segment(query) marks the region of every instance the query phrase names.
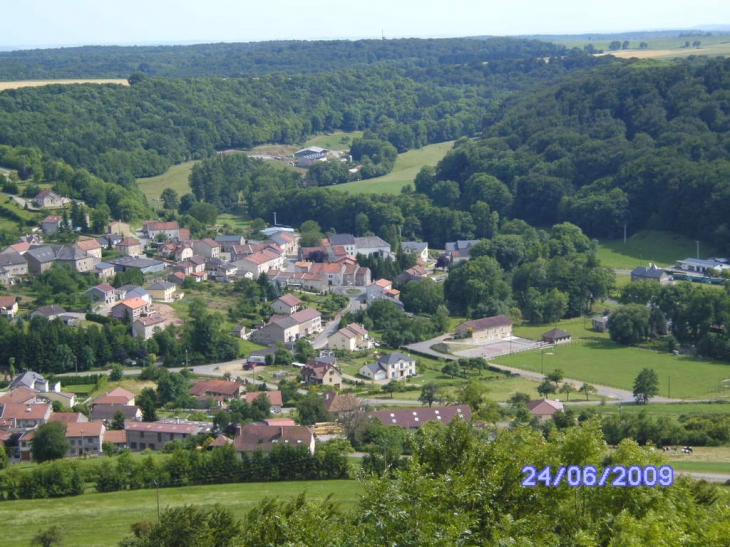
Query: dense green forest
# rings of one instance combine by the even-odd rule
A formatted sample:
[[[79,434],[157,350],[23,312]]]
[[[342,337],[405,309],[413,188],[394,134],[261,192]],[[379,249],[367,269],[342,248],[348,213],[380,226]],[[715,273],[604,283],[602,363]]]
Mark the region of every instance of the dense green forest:
[[[533,225],[542,226],[564,221],[574,222],[594,237],[619,237],[626,222],[632,230],[646,227],[666,230],[706,239],[726,250],[729,239],[730,177],[730,60],[697,58],[663,63],[636,61],[606,65],[569,76],[563,83],[513,95],[486,114],[483,140],[463,142],[441,161],[435,171],[426,171],[417,182],[417,190],[431,196],[435,204],[466,210],[480,196],[501,214],[522,219]]]
[[[181,46],[92,46],[56,49],[25,50],[0,53],[0,81],[71,78],[124,78],[137,71],[152,76],[179,78],[259,76],[274,73],[296,74],[334,71],[349,68],[359,68],[376,64],[389,64],[403,66],[427,66],[446,64],[478,63],[510,58],[533,58],[565,55],[566,47],[542,41],[507,38],[487,38],[481,39],[458,38],[440,39],[429,39],[301,41],[288,41],[204,44]]]

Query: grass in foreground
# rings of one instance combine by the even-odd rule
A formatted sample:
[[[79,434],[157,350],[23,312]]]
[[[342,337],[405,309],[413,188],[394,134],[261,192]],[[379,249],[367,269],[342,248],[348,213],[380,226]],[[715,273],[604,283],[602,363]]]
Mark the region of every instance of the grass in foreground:
[[[538,372],[542,371],[542,359],[546,372],[558,368],[563,369],[567,378],[628,390],[632,392],[634,379],[643,368],[654,369],[659,377],[659,395],[665,397],[692,399],[728,395],[722,391],[721,381],[730,378],[730,367],[724,364],[707,360],[701,361],[688,357],[622,346],[611,341],[597,336],[592,339],[575,342],[549,350],[552,355],[541,356],[539,351],[530,351],[496,358],[495,363]],[[668,391],[671,382],[671,393]]]
[[[422,167],[428,165],[436,165],[453,146],[453,141],[450,141],[426,146],[420,149],[414,149],[398,155],[393,171],[381,177],[334,186],[332,188],[350,193],[373,193],[398,194],[405,185],[412,183]]]
[[[23,515],[24,526],[5,527],[2,541],[3,547],[27,547],[33,535],[39,530],[55,524],[60,526],[66,533],[66,545],[92,547],[108,547],[115,546],[130,533],[130,524],[143,520],[155,521],[157,513],[157,490],[152,489],[104,494],[90,494],[71,498],[11,501],[0,504],[0,519],[5,522],[16,521],[19,515]],[[304,482],[255,483],[169,488],[159,490],[161,508],[192,504],[211,507],[217,503],[232,511],[239,518],[265,497],[276,497],[287,499],[305,490],[311,498],[323,498],[330,494],[345,509],[355,504],[362,487],[355,481],[302,481]]]
[[[631,270],[638,266],[647,266],[650,262],[662,266],[674,266],[677,260],[696,256],[697,250],[696,241],[679,235],[658,231],[642,230],[628,238],[624,245],[623,239],[599,241],[598,256],[602,265],[616,269],[626,269]],[[710,257],[715,250],[704,245],[700,241],[700,257]]]

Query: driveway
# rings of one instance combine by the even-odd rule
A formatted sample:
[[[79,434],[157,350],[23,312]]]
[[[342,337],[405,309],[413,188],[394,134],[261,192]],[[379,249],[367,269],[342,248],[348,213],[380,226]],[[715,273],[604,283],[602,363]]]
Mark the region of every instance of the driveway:
[[[22,198],[12,194],[4,193],[0,193],[5,196],[12,198],[21,208],[25,208],[27,204],[27,209],[31,211],[41,211],[41,209],[30,205],[28,201]]]
[[[362,295],[349,295],[349,305],[336,314],[330,322],[326,324],[322,331],[311,344],[316,349],[322,349],[327,345],[329,336],[333,334],[338,330],[339,322],[343,315],[351,311],[356,311],[360,308]],[[348,290],[351,288],[341,288],[342,291]],[[341,292],[338,294],[346,294]]]

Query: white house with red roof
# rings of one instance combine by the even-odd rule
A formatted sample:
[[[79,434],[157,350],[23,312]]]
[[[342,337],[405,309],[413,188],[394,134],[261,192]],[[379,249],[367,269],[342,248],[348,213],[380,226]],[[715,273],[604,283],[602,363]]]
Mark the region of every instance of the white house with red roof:
[[[52,405],[41,403],[28,405],[16,403],[4,403],[0,409],[0,427],[8,429],[13,429],[32,428],[47,423],[52,413]]]
[[[92,238],[79,241],[74,245],[76,248],[87,253],[88,255],[93,256],[100,259],[102,258],[102,246],[98,240]]]
[[[116,301],[117,293],[114,287],[107,283],[102,283],[84,292],[88,295],[94,300],[107,304],[112,303]]]
[[[302,303],[301,300],[292,294],[285,294],[272,302],[272,307],[275,313],[285,315],[291,315],[298,311]]]
[[[135,406],[135,394],[127,390],[118,387],[93,401],[90,405],[107,404],[117,404],[129,406]]]
[[[158,235],[162,235],[166,239],[180,239],[180,228],[177,221],[166,222],[152,221],[144,222],[143,228],[143,232],[149,239],[156,239]]]
[[[141,316],[132,323],[132,335],[135,337],[141,338],[145,340],[152,338],[157,331],[165,330],[165,319],[161,316],[157,314],[153,314],[151,315]]]
[[[51,190],[49,189],[45,189],[35,196],[34,200],[39,207],[44,208],[56,208],[61,207],[65,204],[63,198]]]
[[[6,317],[12,320],[18,311],[18,304],[16,296],[0,296],[0,316]]]
[[[264,249],[241,258],[232,263],[238,267],[238,275],[243,276],[247,273],[254,277],[258,277],[262,273],[268,272],[270,270],[280,270],[283,266],[284,258],[282,254],[269,249]]]
[[[564,407],[562,403],[558,401],[554,401],[546,399],[541,400],[531,401],[526,404],[527,408],[532,415],[538,418],[541,422],[545,422],[551,418],[553,414],[559,411],[563,411]]]
[[[123,319],[128,318],[132,323],[144,314],[148,312],[149,308],[149,303],[145,300],[139,297],[134,297],[132,298],[128,298],[113,307],[111,311],[111,316],[118,319]]]

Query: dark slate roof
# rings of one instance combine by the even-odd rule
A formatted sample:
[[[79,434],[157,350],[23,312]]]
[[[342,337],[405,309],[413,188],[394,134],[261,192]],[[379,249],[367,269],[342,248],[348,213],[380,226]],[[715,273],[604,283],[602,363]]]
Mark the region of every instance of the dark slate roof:
[[[53,249],[49,246],[42,246],[38,247],[33,247],[26,252],[26,255],[32,256],[36,260],[41,263],[54,261],[56,259],[56,255]]]
[[[402,242],[401,247],[404,252],[409,251],[417,253],[421,252],[428,247],[428,243],[424,242],[414,242],[408,241],[410,242]]]
[[[24,264],[26,261],[21,254],[15,251],[8,251],[0,253],[0,267],[7,266],[11,266],[15,265]]]
[[[343,245],[341,246],[350,245],[355,245],[355,237],[351,234],[334,234],[328,238],[331,245]]]
[[[571,334],[563,329],[555,328],[543,334],[542,337],[543,339],[554,340],[559,339],[570,338]]]
[[[355,243],[358,249],[359,248],[387,247],[390,250],[390,244],[377,236],[369,236],[367,237],[361,237],[355,238]]]
[[[74,247],[62,246],[53,246],[56,255],[56,259],[61,260],[80,260],[89,257],[88,253]]]
[[[630,274],[634,276],[652,279],[660,279],[665,273],[664,269],[658,268],[653,264],[651,268],[639,267],[635,268]]]

